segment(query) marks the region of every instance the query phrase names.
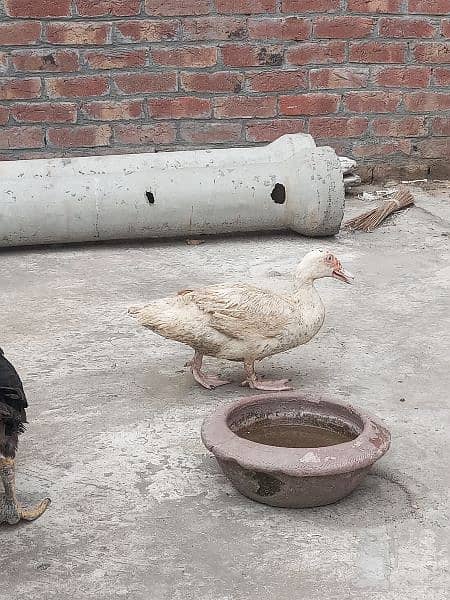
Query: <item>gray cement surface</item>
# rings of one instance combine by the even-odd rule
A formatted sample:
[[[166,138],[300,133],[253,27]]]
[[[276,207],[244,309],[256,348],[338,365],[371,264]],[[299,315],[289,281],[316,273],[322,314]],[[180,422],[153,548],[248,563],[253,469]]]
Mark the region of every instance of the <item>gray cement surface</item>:
[[[310,240],[288,234],[211,239],[196,247],[180,241],[2,251],[0,255],[1,319],[0,344],[22,375],[30,401],[28,432],[21,438],[16,486],[23,501],[50,495],[54,503],[36,523],[0,528],[0,600],[128,599],[137,600],[343,600],[443,600],[449,596],[449,520],[450,261],[450,189],[443,184],[415,190],[418,206],[396,217],[372,234],[343,232],[332,240]],[[353,403],[381,417],[392,432],[392,448],[356,493],[336,505],[308,510],[278,510],[246,500],[232,488],[202,444],[199,435],[201,421],[219,404],[249,393],[238,386],[242,373],[240,365],[207,360],[210,370],[232,378],[236,384],[210,392],[196,386],[184,366],[191,350],[140,329],[126,314],[126,306],[176,292],[180,288],[224,281],[249,281],[265,286],[288,287],[291,270],[308,249],[319,246],[329,247],[357,277],[353,287],[329,279],[317,283],[327,307],[326,325],[310,344],[260,363],[259,372],[273,377],[292,376],[295,387]],[[362,201],[350,200],[347,213],[352,216],[368,207]]]

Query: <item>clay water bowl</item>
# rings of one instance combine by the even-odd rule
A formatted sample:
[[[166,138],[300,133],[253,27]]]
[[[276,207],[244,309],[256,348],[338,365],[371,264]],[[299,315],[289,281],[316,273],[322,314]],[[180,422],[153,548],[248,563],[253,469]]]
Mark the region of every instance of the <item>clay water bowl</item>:
[[[386,453],[390,444],[390,434],[380,422],[350,406],[322,399],[313,399],[295,392],[288,392],[247,397],[227,406],[221,407],[204,421],[202,428],[202,441],[215,456],[224,473],[239,492],[256,501],[278,507],[305,508],[333,503],[347,496],[359,485],[374,463]]]

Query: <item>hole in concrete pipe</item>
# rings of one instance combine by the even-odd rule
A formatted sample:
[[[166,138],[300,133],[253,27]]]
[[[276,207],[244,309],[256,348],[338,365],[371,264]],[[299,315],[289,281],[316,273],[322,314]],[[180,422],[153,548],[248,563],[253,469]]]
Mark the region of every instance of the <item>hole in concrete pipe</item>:
[[[276,183],[271,193],[271,197],[275,203],[280,204],[281,204],[285,203],[286,197],[286,192],[284,184]]]
[[[153,193],[149,191],[146,191],[145,195],[146,195],[147,200],[149,204],[154,204],[155,202],[155,198]]]

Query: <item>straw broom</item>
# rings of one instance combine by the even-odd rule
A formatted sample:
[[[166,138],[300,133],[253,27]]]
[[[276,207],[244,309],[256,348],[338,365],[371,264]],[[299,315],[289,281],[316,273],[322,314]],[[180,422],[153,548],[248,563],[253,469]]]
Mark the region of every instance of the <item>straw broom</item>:
[[[367,232],[371,232],[381,224],[388,216],[397,211],[405,208],[414,204],[414,200],[410,191],[405,188],[400,188],[391,199],[385,200],[382,202],[380,206],[350,220],[345,223],[345,227],[351,230],[361,230]]]

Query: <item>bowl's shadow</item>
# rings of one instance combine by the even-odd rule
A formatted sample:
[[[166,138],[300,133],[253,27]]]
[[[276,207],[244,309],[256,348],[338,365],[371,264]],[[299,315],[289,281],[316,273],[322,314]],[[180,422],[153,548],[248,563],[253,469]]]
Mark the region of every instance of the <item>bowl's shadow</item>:
[[[226,478],[226,503],[245,505],[246,513],[253,508],[258,511],[273,511],[275,515],[281,512],[288,512],[290,517],[297,516],[299,520],[315,522],[319,521],[328,527],[340,529],[360,527],[362,528],[382,526],[390,523],[411,520],[420,520],[422,516],[422,510],[418,492],[414,492],[415,484],[399,472],[395,472],[376,466],[368,474],[359,486],[350,494],[336,503],[312,508],[279,508],[261,504],[242,495],[233,487],[230,481]],[[210,465],[220,473],[219,477],[224,477],[212,456]]]
[[[360,486],[351,494],[340,502],[328,508],[338,511],[344,520],[347,509],[351,508],[351,517],[348,523],[352,522],[357,513],[361,511],[361,519],[368,525],[378,525],[398,521],[420,518],[421,512],[419,497],[414,488],[414,482],[399,472],[393,472],[382,467],[376,466],[368,474]]]

